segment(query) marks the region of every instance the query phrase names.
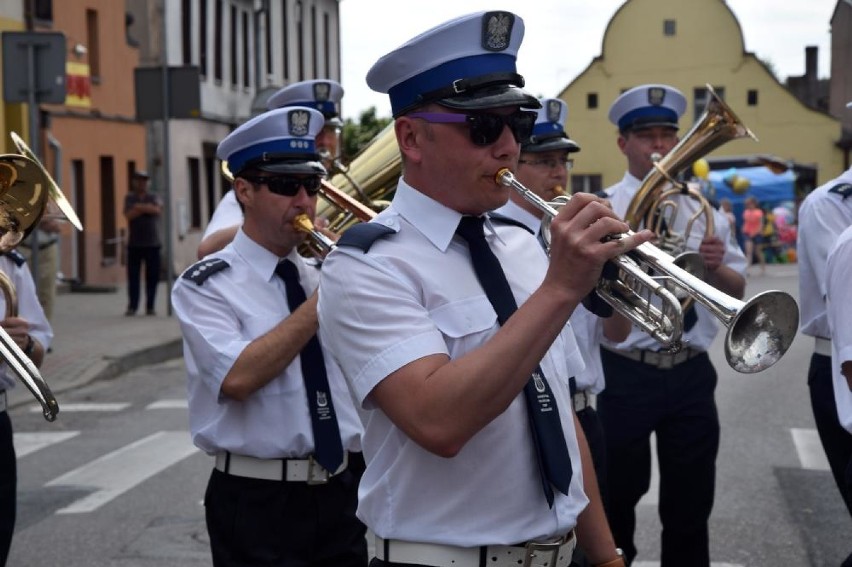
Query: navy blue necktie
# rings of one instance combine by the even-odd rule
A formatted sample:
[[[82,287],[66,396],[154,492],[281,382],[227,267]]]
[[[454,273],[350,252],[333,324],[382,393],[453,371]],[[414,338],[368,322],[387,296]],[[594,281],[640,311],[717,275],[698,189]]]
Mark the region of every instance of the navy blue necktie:
[[[572,466],[555,398],[540,367],[536,367],[524,388],[533,441],[537,455],[544,493],[549,506],[553,506],[554,494],[552,486],[567,495],[573,474]],[[517,305],[502,267],[484,237],[482,218],[465,216],[461,220],[456,232],[467,241],[476,275],[494,309],[501,326],[517,309]]]
[[[318,338],[314,334],[300,352],[300,360],[312,425],[315,447],[314,452],[315,460],[328,471],[332,473],[338,469],[343,459],[343,452],[340,434],[328,382],[322,351]],[[291,261],[284,259],[277,264],[275,272],[285,283],[287,299],[291,314],[306,300],[306,295],[301,285],[297,268]]]

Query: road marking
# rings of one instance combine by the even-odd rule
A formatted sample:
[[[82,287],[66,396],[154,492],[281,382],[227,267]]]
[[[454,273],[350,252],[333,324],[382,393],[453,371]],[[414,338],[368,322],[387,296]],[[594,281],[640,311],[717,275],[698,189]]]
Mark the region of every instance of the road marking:
[[[830,469],[826,456],[817,432],[815,429],[796,428],[791,428],[791,434],[802,468],[812,470],[829,471]]]
[[[28,432],[14,433],[13,437],[13,441],[17,458],[21,458],[51,445],[62,442],[79,435],[80,431],[62,431],[60,432]]]
[[[145,407],[146,410],[164,409],[188,409],[188,403],[186,399],[164,399],[152,403]]]
[[[48,482],[45,486],[69,486],[95,488],[95,492],[76,501],[67,507],[57,510],[57,514],[87,513],[95,510],[154,475],[198,451],[191,443],[189,435],[184,431],[160,431],[103,456]]]
[[[115,412],[124,410],[132,404],[129,403],[64,403],[60,405],[60,412],[68,413],[71,412]],[[41,406],[34,406],[30,408],[30,412],[42,412]]]

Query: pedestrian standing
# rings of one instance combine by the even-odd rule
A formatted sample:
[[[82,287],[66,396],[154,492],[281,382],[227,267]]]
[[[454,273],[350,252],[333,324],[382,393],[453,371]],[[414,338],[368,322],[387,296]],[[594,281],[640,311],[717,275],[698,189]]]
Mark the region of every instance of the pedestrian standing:
[[[128,306],[125,315],[132,316],[136,314],[140,301],[140,279],[144,263],[145,301],[146,315],[156,315],[155,306],[157,288],[159,283],[161,261],[160,256],[161,242],[159,232],[159,227],[163,206],[161,199],[156,195],[148,191],[149,175],[144,171],[135,171],[131,177],[131,192],[125,197],[124,214],[128,222],[127,267]]]

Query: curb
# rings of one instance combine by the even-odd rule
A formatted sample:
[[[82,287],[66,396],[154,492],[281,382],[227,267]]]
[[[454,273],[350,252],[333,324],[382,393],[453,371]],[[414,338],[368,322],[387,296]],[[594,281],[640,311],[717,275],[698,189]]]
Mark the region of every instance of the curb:
[[[90,384],[97,381],[113,380],[130,371],[143,366],[151,365],[183,357],[183,341],[181,337],[161,344],[131,352],[117,357],[104,357],[98,364],[96,369],[89,371],[77,378],[63,382],[55,387],[51,387],[51,391],[55,396],[64,392]],[[7,407],[10,409],[38,402],[31,395],[24,384],[20,383],[15,386],[22,388],[27,391],[27,397],[14,401],[10,399]],[[62,405],[60,400],[60,414]]]

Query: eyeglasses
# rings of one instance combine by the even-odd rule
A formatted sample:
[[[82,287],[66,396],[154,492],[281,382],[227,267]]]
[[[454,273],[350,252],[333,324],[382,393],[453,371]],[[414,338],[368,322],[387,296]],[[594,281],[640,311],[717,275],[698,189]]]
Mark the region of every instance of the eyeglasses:
[[[304,187],[308,196],[314,196],[318,194],[322,181],[320,177],[315,176],[303,177],[265,176],[263,177],[243,177],[248,181],[254,184],[259,184],[266,185],[270,192],[279,195],[290,197],[296,196],[300,188]]]
[[[508,115],[485,112],[470,114],[419,112],[408,114],[411,118],[419,118],[431,123],[464,123],[468,125],[471,142],[475,145],[484,147],[496,143],[503,131],[504,126],[508,126],[517,143],[525,142],[530,137],[538,113],[520,110]]]
[[[552,158],[533,160],[519,160],[519,163],[535,166],[542,166],[548,169],[560,168],[564,168],[569,171],[573,168],[574,160],[570,158],[567,157],[563,158]]]

